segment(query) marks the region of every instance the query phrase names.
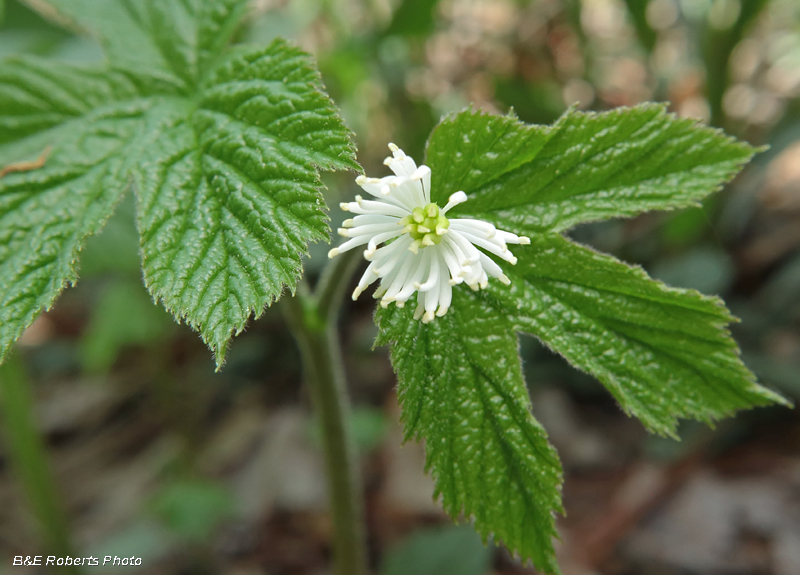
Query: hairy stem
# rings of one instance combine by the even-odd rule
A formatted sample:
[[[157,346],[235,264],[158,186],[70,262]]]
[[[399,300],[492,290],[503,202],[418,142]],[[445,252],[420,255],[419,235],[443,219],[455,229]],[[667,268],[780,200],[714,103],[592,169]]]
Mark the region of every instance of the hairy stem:
[[[309,294],[302,284],[296,296],[283,299],[284,314],[301,351],[305,378],[310,389],[315,410],[322,426],[322,440],[327,470],[330,504],[334,529],[334,574],[339,575],[366,575],[366,556],[363,497],[356,449],[349,426],[350,405],[347,394],[336,327],[336,322],[342,294],[354,264],[354,258],[337,258],[327,269],[320,282],[316,297]]]
[[[33,410],[33,399],[29,382],[22,363],[15,354],[11,354],[0,368],[0,412],[5,443],[11,467],[27,498],[32,511],[38,522],[44,548],[50,554],[60,557],[75,556],[70,536],[68,521],[49,465],[47,452],[34,419]],[[79,569],[75,567],[63,567],[65,572],[78,573]]]

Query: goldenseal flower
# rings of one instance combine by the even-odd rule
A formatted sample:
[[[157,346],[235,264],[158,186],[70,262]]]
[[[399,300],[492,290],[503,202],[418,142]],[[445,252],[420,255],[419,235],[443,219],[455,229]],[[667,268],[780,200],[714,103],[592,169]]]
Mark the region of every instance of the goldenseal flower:
[[[529,238],[498,229],[490,223],[475,219],[449,219],[445,216],[451,208],[466,201],[468,196],[462,191],[452,194],[443,209],[430,200],[431,169],[424,165],[417,167],[414,161],[393,143],[388,145],[393,154],[383,162],[396,174],[379,179],[359,176],[355,182],[376,200],[368,200],[356,195],[356,202],[341,203],[342,210],[360,214],[345,221],[337,233],[349,239],[329,252],[330,258],[366,243],[364,257],[371,262],[352,295],[354,301],[370,285],[380,278],[381,283],[374,296],[381,299],[381,306],[386,307],[393,302],[400,308],[415,292],[419,292],[414,318],[427,323],[446,314],[452,302],[452,287],[463,282],[476,291],[487,286],[490,275],[507,285],[511,282],[496,262],[479,248],[512,264],[517,261],[506,244],[530,244]]]

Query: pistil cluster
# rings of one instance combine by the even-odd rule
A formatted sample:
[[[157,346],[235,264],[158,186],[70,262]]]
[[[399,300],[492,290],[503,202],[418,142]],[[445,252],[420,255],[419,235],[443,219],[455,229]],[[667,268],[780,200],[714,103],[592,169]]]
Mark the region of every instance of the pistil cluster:
[[[441,212],[439,206],[435,203],[429,203],[423,208],[415,207],[410,215],[406,216],[400,220],[400,225],[404,226],[403,231],[409,234],[414,241],[409,249],[414,253],[418,253],[419,248],[422,247],[437,245],[441,242],[450,225],[449,221]]]
[[[384,161],[396,175],[378,179],[361,176],[355,181],[375,200],[366,200],[357,195],[355,201],[341,204],[343,210],[358,214],[354,218],[346,220],[338,232],[349,240],[329,252],[329,258],[366,243],[364,256],[370,263],[353,294],[354,300],[370,285],[380,278],[381,282],[375,293],[384,308],[393,302],[401,308],[416,291],[417,305],[414,317],[426,323],[446,314],[452,302],[452,287],[464,282],[474,290],[485,288],[491,276],[508,285],[510,281],[499,266],[485,251],[514,265],[517,261],[506,244],[530,244],[529,238],[498,229],[490,223],[474,219],[447,218],[446,214],[453,207],[468,200],[463,190],[452,194],[446,206],[441,208],[430,199],[431,171],[426,165],[418,166],[394,144],[389,144],[393,154]]]

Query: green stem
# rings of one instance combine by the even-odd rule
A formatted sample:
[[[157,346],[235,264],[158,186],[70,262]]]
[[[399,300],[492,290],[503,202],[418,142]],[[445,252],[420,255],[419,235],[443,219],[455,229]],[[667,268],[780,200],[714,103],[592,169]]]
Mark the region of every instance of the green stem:
[[[343,296],[350,278],[361,260],[360,251],[356,249],[348,251],[336,257],[324,268],[315,290],[315,298],[317,302],[317,312],[319,316],[325,318],[331,323],[335,325]]]
[[[23,488],[33,512],[38,521],[45,550],[56,557],[75,557],[69,531],[68,521],[56,487],[56,483],[49,466],[46,448],[35,423],[33,412],[34,404],[29,382],[20,359],[13,353],[0,368],[0,414],[2,418],[2,427],[11,467]],[[76,574],[79,569],[63,567]]]
[[[309,386],[315,410],[322,426],[322,439],[328,478],[330,505],[334,529],[334,574],[339,575],[366,575],[366,557],[363,497],[356,449],[349,425],[350,408],[336,329],[336,321],[342,292],[348,281],[355,258],[339,257],[327,268],[318,288],[316,297],[310,296],[303,283],[294,297],[284,298],[282,307],[289,326],[300,348],[306,382]]]

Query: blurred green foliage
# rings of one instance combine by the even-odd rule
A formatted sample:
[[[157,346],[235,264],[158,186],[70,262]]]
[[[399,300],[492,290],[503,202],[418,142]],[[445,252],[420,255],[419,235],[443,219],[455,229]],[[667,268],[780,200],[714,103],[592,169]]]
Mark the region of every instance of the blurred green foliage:
[[[392,16],[391,21],[384,32],[389,35],[398,34],[398,35],[424,37],[430,35],[436,28],[436,16],[439,0],[404,0],[399,5]]]
[[[167,341],[175,326],[173,321],[161,306],[155,305],[142,284],[138,247],[138,236],[134,223],[133,196],[129,194],[106,225],[100,234],[89,239],[83,251],[80,272],[81,278],[94,284],[95,300],[90,318],[81,336],[80,349],[80,359],[82,367],[87,373],[106,374],[113,366],[121,352],[132,346],[148,347],[152,353]]]
[[[81,358],[83,369],[89,373],[106,373],[113,365],[121,350],[129,345],[159,346],[168,336],[174,323],[161,308],[156,306],[143,287],[133,282],[117,281],[106,286],[95,308],[90,321],[83,335],[81,345]]]
[[[354,440],[361,454],[367,454],[376,449],[382,444],[388,432],[389,424],[385,415],[381,409],[358,405],[351,410],[349,422]],[[310,432],[311,440],[315,446],[321,449],[322,445],[322,428],[319,421],[315,419],[310,423]]]
[[[64,557],[74,555],[74,547],[62,496],[57,487],[43,440],[39,433],[34,413],[34,399],[30,382],[23,363],[17,355],[13,354],[0,367],[0,419],[6,459],[19,479],[34,516],[46,551]],[[65,568],[65,572],[77,572],[76,568]]]
[[[169,530],[182,540],[195,544],[207,542],[220,522],[233,515],[235,504],[232,494],[221,485],[204,480],[192,479],[173,480],[162,486],[152,499],[151,506],[154,515],[160,519]]]
[[[488,571],[491,556],[490,549],[483,545],[479,536],[471,527],[462,525],[430,529],[421,529],[391,550],[387,555],[380,571],[380,575],[485,575]]]

